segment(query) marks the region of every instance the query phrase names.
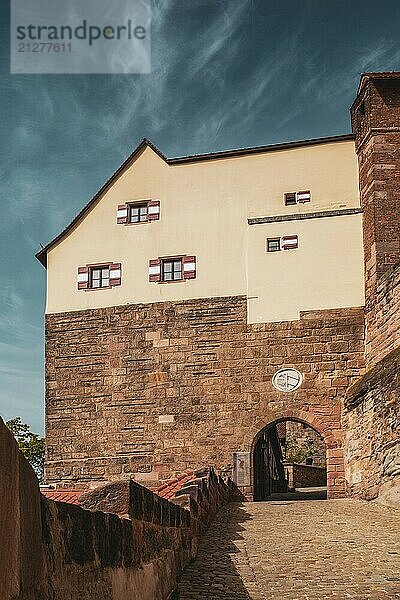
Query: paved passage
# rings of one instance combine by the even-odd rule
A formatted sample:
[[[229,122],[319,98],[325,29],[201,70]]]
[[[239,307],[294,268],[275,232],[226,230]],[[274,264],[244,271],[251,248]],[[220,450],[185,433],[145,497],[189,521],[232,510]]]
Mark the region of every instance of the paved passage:
[[[347,500],[276,501],[257,503],[231,504],[222,509],[203,539],[197,558],[184,572],[178,587],[178,599],[183,600],[304,600],[336,599],[389,600],[400,598],[400,511],[366,502]]]

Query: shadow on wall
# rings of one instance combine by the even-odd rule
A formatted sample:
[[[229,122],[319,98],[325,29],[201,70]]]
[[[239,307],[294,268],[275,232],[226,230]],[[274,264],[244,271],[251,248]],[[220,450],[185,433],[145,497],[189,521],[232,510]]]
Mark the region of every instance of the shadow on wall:
[[[225,600],[230,597],[239,600],[251,600],[251,596],[244,586],[240,575],[235,565],[234,555],[240,552],[240,546],[242,538],[241,532],[245,529],[240,525],[251,518],[242,503],[222,508],[212,526],[202,538],[196,559],[186,568],[178,582],[178,587],[170,600],[193,600],[193,598],[210,598],[214,600]]]
[[[19,451],[16,442],[0,418],[0,580],[1,600],[69,600],[77,598],[84,600],[165,600],[176,586],[177,576],[196,554],[200,537],[220,507],[237,498],[237,489],[231,481],[225,483],[210,470],[207,477],[193,481],[192,492],[186,499],[180,496],[180,502],[189,506],[190,511],[164,499],[132,481],[117,482],[86,495],[84,501],[90,511],[81,507],[47,499],[40,492],[37,478],[29,464]]]

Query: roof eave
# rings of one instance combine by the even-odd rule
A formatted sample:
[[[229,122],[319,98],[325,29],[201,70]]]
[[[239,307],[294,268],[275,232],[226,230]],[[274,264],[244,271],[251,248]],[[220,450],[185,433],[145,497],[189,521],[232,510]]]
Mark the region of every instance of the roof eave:
[[[222,158],[232,158],[254,154],[258,154],[279,151],[287,150],[321,144],[345,141],[351,141],[355,139],[354,133],[318,138],[311,138],[311,139],[260,146],[222,151],[204,154],[183,156],[181,157],[167,158],[166,160],[169,165],[174,164],[181,164],[189,162],[197,162],[209,160],[214,160]]]
[[[139,153],[147,147],[150,147],[163,161],[167,162],[167,159],[163,153],[151,142],[147,138],[143,138],[136,148],[134,150],[103,185],[100,189],[66,227],[52,240],[38,252],[34,255],[46,269],[47,267],[47,252],[65,236],[90,210],[91,208],[109,188],[124,170],[136,157]]]

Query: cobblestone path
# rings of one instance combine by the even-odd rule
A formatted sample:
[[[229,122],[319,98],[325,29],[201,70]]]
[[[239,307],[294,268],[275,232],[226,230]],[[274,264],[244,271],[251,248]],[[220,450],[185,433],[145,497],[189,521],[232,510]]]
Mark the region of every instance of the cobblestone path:
[[[197,558],[184,572],[178,587],[178,599],[183,600],[319,600],[327,598],[338,600],[353,598],[365,600],[392,600],[400,598],[400,511],[365,502],[353,500],[331,500],[327,501],[280,501],[257,503],[231,504],[220,511],[203,540]]]

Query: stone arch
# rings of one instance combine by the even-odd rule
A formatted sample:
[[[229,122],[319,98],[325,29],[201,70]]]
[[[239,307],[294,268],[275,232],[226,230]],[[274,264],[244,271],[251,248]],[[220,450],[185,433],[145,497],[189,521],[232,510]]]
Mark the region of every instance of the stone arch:
[[[339,418],[336,420],[331,417],[328,424],[323,418],[314,414],[310,411],[300,410],[292,408],[283,410],[275,409],[268,411],[267,417],[259,421],[253,426],[250,434],[252,438],[249,440],[250,456],[251,486],[253,492],[254,486],[254,475],[253,454],[255,446],[259,438],[265,429],[275,423],[286,420],[292,420],[303,423],[311,427],[321,435],[326,446],[327,474],[327,492],[328,498],[337,498],[344,497],[346,493],[344,470],[344,460],[342,442],[342,432]]]

